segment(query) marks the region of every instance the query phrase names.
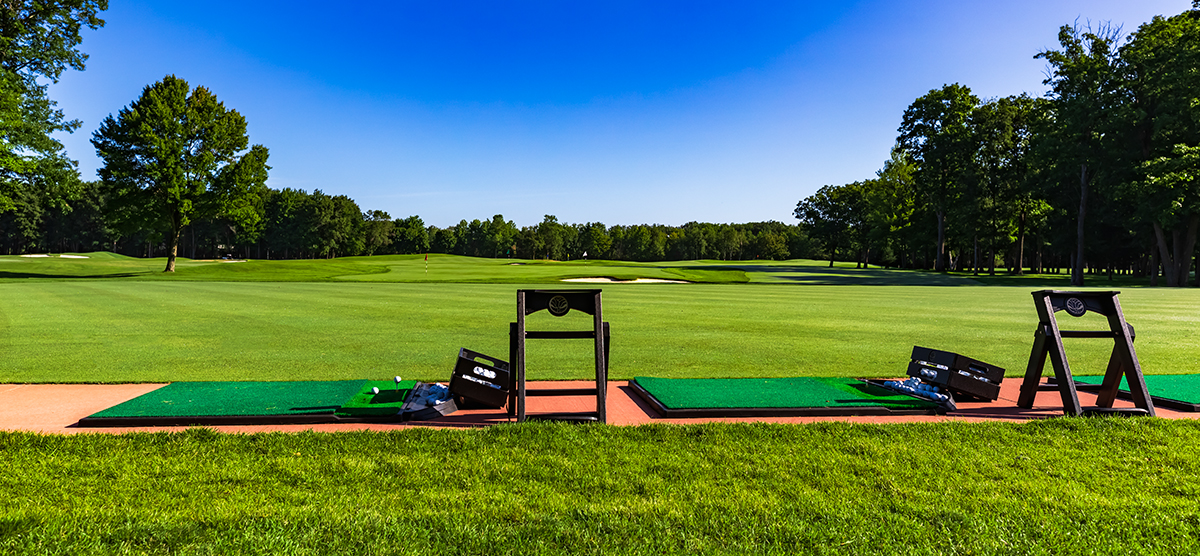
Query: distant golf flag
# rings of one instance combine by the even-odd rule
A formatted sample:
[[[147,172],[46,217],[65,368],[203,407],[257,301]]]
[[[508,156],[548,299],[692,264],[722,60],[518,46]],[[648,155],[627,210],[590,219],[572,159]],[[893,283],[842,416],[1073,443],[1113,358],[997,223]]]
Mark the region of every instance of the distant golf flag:
[[[425,273],[428,274],[428,253],[426,253],[424,259],[425,257]]]

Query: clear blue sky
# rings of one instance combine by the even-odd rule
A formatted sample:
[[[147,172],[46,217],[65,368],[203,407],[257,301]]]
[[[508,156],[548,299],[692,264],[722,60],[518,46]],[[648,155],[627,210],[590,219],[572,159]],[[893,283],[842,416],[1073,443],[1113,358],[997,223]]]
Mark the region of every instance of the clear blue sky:
[[[88,180],[99,164],[89,140],[103,118],[130,104],[147,85],[170,73],[207,88],[249,121],[250,140],[271,149],[269,186],[348,195],[364,210],[381,209],[398,218],[416,214],[438,227],[500,213],[524,227],[554,213],[562,222],[649,223],[793,221],[795,203],[822,186],[870,178],[887,157],[904,109],[913,99],[946,83],[961,82],[983,98],[1044,91],[1045,62],[1032,58],[1039,50],[1056,47],[1057,28],[1070,22],[1111,22],[1129,32],[1156,14],[1173,15],[1190,7],[1189,0],[936,0],[784,2],[627,2],[618,0],[377,2],[113,0],[104,29],[86,32],[82,49],[90,55],[86,72],[69,72],[50,91],[68,117],[81,119],[84,127],[63,141]]]

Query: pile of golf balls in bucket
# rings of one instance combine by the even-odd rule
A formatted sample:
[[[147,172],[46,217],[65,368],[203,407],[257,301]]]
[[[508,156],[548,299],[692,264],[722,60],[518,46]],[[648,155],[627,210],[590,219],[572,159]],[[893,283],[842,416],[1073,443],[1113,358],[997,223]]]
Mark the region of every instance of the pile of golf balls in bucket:
[[[439,383],[428,385],[430,386],[411,400],[416,404],[421,404],[429,406],[437,405],[445,402],[451,399],[451,394],[449,390],[446,386]]]
[[[950,400],[950,395],[941,393],[941,389],[937,386],[928,384],[915,377],[900,381],[885,381],[884,385],[889,388],[927,398],[936,401],[944,402]]]

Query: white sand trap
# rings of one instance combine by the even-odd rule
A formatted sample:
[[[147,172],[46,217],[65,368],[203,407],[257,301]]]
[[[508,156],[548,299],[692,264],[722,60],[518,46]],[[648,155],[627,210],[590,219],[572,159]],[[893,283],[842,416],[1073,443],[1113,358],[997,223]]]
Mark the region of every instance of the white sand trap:
[[[62,254],[64,255],[59,255],[60,258],[77,259],[87,259],[90,257],[79,255],[74,255]]]
[[[689,282],[678,280],[657,279],[645,278],[639,278],[632,280],[621,280],[605,277],[592,277],[588,278],[580,278],[564,279],[561,281],[568,282],[605,283],[620,283],[624,284],[629,283],[687,283]]]
[[[20,255],[21,257],[30,258],[46,258],[51,256],[47,254],[23,254],[25,255]]]

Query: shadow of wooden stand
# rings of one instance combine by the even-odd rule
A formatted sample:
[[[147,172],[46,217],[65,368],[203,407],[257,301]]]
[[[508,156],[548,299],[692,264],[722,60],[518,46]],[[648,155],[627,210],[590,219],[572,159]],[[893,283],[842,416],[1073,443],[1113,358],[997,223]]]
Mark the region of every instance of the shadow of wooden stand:
[[[1115,291],[1078,292],[1074,291],[1041,290],[1032,293],[1040,321],[1017,404],[1019,408],[1032,409],[1047,357],[1051,360],[1065,415],[1072,416],[1114,414],[1155,416],[1155,410],[1147,389],[1133,345],[1134,331],[1125,320]],[[1103,382],[1100,387],[1096,407],[1081,407],[1063,344],[1063,338],[1110,338],[1115,341]],[[1106,316],[1110,330],[1088,331],[1061,330],[1054,314],[1064,310],[1073,317],[1080,317],[1090,311]],[[1112,408],[1122,377],[1126,379],[1135,408]]]
[[[510,412],[515,408],[517,423],[530,419],[606,423],[606,397],[610,331],[608,323],[603,321],[601,289],[588,290],[517,290],[517,322],[510,324],[510,358],[515,369],[516,387],[511,391],[509,404]],[[593,339],[596,383],[596,388],[542,388],[530,390],[526,388],[526,339]],[[526,316],[545,309],[552,315],[558,317],[564,316],[572,310],[578,310],[593,316],[593,330],[573,331],[531,331],[526,329]],[[526,410],[526,396],[596,396],[595,412],[571,413],[544,413],[527,415]]]

